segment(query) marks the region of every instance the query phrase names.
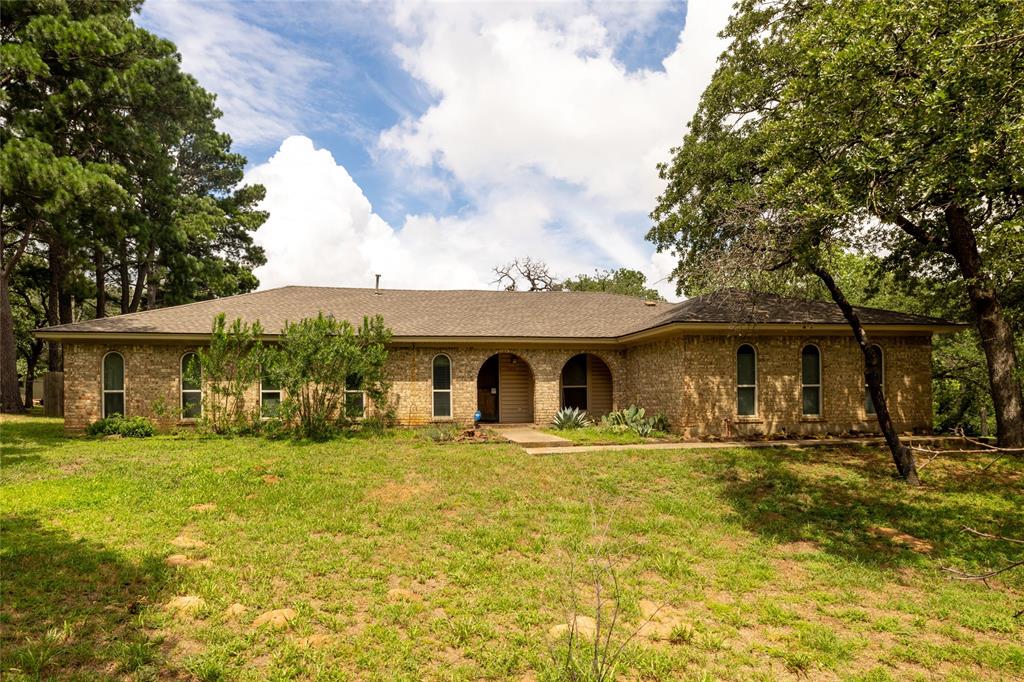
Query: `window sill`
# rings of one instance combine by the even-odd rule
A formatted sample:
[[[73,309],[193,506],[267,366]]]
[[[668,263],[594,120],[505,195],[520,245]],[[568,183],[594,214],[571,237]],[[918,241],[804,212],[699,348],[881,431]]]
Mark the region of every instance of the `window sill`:
[[[764,423],[764,419],[762,417],[754,415],[755,416],[738,416],[734,417],[734,423],[751,424]]]

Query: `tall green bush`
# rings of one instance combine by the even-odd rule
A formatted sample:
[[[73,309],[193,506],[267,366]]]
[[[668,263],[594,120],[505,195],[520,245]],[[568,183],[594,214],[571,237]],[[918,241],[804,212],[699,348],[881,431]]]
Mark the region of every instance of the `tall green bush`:
[[[262,342],[263,328],[257,320],[251,326],[236,318],[229,326],[222,312],[214,319],[209,346],[197,350],[198,363],[190,363],[185,370],[187,379],[193,382],[201,381],[203,392],[203,406],[202,415],[198,422],[200,427],[218,433],[231,433],[248,427],[255,415],[258,405],[246,405],[245,392],[259,380],[261,364],[266,353]]]
[[[346,389],[364,391],[371,402],[369,413],[375,423],[392,418],[392,410],[388,399],[389,387],[384,370],[391,334],[380,316],[365,319],[358,330],[348,321],[338,321],[322,314],[286,325],[280,343],[265,355],[266,372],[281,386],[283,396],[280,412],[281,419],[292,426],[297,436],[319,439],[328,437],[358,417],[346,400]]]

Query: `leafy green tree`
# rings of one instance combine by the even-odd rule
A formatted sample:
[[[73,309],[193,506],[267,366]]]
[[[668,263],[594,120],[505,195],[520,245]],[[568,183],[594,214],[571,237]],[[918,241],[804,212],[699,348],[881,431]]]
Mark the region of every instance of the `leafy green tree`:
[[[583,273],[565,280],[561,283],[562,289],[572,291],[599,291],[619,294],[641,298],[647,300],[664,300],[657,290],[647,287],[646,277],[641,271],[625,268],[621,268],[613,270],[595,270],[593,276]]]
[[[131,16],[141,3],[131,0],[30,0],[5,4],[1,17],[0,80],[4,87],[0,100],[0,188],[4,196],[2,269],[0,273],[0,409],[12,409],[13,328],[8,281],[24,254],[36,254],[48,260],[48,323],[72,322],[74,302],[84,300],[87,289],[95,293],[94,315],[107,315],[109,282],[118,312],[252,290],[258,285],[251,270],[266,260],[262,250],[253,245],[251,234],[267,217],[255,207],[264,195],[261,187],[238,188],[246,159],[230,151],[230,137],[217,132],[215,98],[180,69],[180,58],[173,45],[135,26]],[[50,344],[50,369],[61,369],[59,344]]]
[[[185,369],[187,382],[192,385],[201,385],[203,393],[202,417],[199,421],[201,427],[216,433],[231,433],[247,428],[258,411],[259,405],[246,405],[245,394],[259,379],[266,352],[262,342],[263,330],[258,321],[250,325],[237,318],[228,324],[222,312],[214,319],[209,344],[196,350],[197,362],[190,363]]]
[[[278,345],[268,354],[265,371],[280,385],[283,395],[280,414],[283,421],[292,423],[299,436],[316,439],[328,437],[351,419],[346,408],[346,389],[367,391],[377,409],[387,408],[387,384],[384,370],[390,333],[379,316],[365,319],[358,330],[346,320],[340,322],[321,313],[318,317],[287,324]]]
[[[837,301],[844,296],[829,273],[831,256],[856,245],[885,251],[957,282],[960,294],[968,304],[984,348],[1001,442],[1010,446],[1024,444],[1024,421],[1013,334],[999,294],[1016,279],[1024,246],[1021,231],[1024,179],[1024,142],[1019,121],[1024,99],[1018,76],[1024,69],[1024,16],[1017,3],[1000,0],[969,0],[896,3],[880,0],[811,1],[741,0],[724,34],[732,41],[672,162],[660,168],[668,186],[651,216],[657,221],[648,238],[681,256],[675,275],[683,291],[729,272],[783,273],[789,268],[822,276]]]

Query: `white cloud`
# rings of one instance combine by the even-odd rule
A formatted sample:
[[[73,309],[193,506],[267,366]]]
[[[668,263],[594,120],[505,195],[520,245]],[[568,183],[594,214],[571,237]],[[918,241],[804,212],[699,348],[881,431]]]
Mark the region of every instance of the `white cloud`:
[[[490,288],[491,268],[519,254],[540,254],[547,258],[551,266],[562,273],[587,270],[590,262],[566,237],[550,230],[551,202],[541,191],[506,197],[464,215],[438,217],[426,215],[408,216],[398,232],[376,214],[359,186],[326,149],[315,149],[309,137],[290,136],[267,162],[255,167],[245,175],[245,184],[262,183],[268,191],[261,208],[271,213],[268,220],[256,233],[255,241],[266,249],[269,263],[256,271],[263,288],[294,284],[345,286],[371,286],[374,274],[382,273],[384,286],[412,288]]]
[[[533,173],[581,186],[584,200],[600,202],[612,211],[649,211],[663,185],[656,175],[655,164],[668,158],[669,148],[678,142],[724,46],[716,36],[728,16],[729,4],[716,0],[690,3],[685,27],[676,50],[663,61],[664,71],[630,72],[613,58],[614,47],[605,24],[594,14],[579,15],[562,23],[546,21],[543,16],[508,15],[479,5],[425,5],[402,14],[399,25],[414,24],[422,29],[415,42],[399,44],[396,49],[407,71],[435,92],[439,101],[421,116],[407,120],[380,135],[383,149],[402,152],[410,163],[420,165],[440,164],[465,185],[478,188],[507,186],[510,175]]]
[[[396,162],[395,176],[409,179],[404,191],[445,195],[449,188],[468,200],[468,207],[447,216],[443,211],[406,216],[400,224],[390,225],[374,212],[362,189],[327,150],[316,150],[308,137],[290,136],[270,160],[250,170],[245,181],[267,185],[265,208],[272,216],[256,235],[268,252],[269,263],[257,272],[264,287],[299,283],[370,287],[375,273],[382,273],[384,286],[426,288],[491,288],[491,267],[522,255],[542,258],[562,277],[600,267],[629,267],[643,270],[662,293],[674,299],[674,286],[665,280],[675,262],[669,254],[655,254],[643,238],[650,224],[646,216],[663,186],[655,167],[680,140],[724,45],[716,36],[726,22],[730,5],[716,0],[690,1],[686,25],[673,52],[663,62],[664,70],[629,71],[613,57],[622,28],[621,6],[581,6],[483,3],[398,5],[393,17],[398,43],[395,49],[408,73],[432,93],[436,103],[419,116],[409,117],[379,136],[377,162]]]
[[[228,3],[205,3],[194,0],[148,0],[139,17],[143,26],[173,41],[181,52],[183,69],[197,78],[201,85],[217,94],[217,106],[225,113],[218,126],[241,145],[276,142],[299,131],[306,116],[311,82],[327,65],[305,54],[275,34],[240,18]]]

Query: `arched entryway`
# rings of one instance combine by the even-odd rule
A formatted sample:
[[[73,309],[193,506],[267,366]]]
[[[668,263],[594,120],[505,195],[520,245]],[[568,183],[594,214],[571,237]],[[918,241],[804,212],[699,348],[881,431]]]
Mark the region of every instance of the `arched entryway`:
[[[528,363],[517,355],[510,353],[498,353],[487,359],[480,368],[477,381],[478,405],[482,422],[497,423],[532,423],[534,419],[533,403],[534,389],[534,380],[533,373]]]
[[[570,358],[562,368],[561,379],[561,407],[574,407],[585,411],[593,418],[601,417],[611,411],[613,406],[612,375],[608,365],[595,354],[581,353]]]

